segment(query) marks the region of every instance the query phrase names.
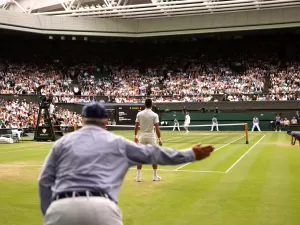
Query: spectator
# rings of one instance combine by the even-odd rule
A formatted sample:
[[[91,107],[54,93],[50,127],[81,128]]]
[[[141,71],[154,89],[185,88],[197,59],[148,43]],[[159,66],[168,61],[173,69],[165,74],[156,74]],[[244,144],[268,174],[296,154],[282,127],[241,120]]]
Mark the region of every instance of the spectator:
[[[286,126],[290,126],[290,122],[286,117],[283,122],[283,126],[288,127]]]
[[[298,124],[297,120],[294,116],[291,121],[291,125],[295,125]]]
[[[300,116],[298,111],[296,111],[296,116],[297,124],[299,124],[300,122]]]

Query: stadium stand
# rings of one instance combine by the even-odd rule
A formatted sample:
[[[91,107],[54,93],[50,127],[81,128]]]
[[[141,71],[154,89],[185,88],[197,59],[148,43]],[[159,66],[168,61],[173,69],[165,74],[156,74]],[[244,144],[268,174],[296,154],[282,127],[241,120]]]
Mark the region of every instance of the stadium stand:
[[[0,126],[1,130],[4,129],[13,131],[13,133],[19,133],[16,131],[20,131],[19,139],[24,133],[33,131],[37,126],[36,122],[37,122],[38,111],[39,107],[37,103],[28,103],[24,100],[25,101],[5,101],[2,99],[0,99]],[[72,112],[66,109],[64,109],[51,105],[50,108],[51,108],[52,120],[53,125],[58,126],[61,130],[65,131],[66,127],[75,125],[80,126],[82,121],[81,116],[75,112]],[[39,126],[43,126],[45,122],[43,118]]]
[[[26,45],[11,41],[11,48],[2,44],[3,50],[0,55],[0,94],[36,94],[38,85],[47,85],[41,92],[45,95],[54,95],[54,102],[71,103],[81,103],[93,101],[95,96],[108,96],[108,102],[125,103],[142,103],[146,95],[151,96],[155,102],[187,102],[230,101],[256,101],[299,100],[297,93],[299,89],[299,69],[300,61],[296,58],[288,59],[283,53],[283,48],[280,44],[283,38],[271,39],[255,36],[244,39],[192,41],[183,39],[172,41],[165,40],[160,43],[145,41],[130,43],[126,41],[120,42],[114,41],[103,44],[99,43],[64,42],[39,40],[35,42],[34,48],[29,49]],[[27,42],[35,41],[31,39]]]

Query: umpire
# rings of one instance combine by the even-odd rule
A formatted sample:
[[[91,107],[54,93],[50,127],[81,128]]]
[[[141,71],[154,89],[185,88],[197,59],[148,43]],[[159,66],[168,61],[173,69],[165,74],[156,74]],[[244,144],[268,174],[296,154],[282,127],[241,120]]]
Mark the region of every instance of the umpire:
[[[108,113],[102,104],[98,103],[92,103],[85,106],[82,111],[83,117],[83,128],[80,129],[63,137],[55,143],[44,164],[39,179],[39,190],[41,209],[44,216],[44,225],[122,225],[122,214],[118,204],[119,192],[125,176],[129,168],[135,165],[146,164],[176,165],[203,159],[209,156],[215,147],[210,146],[202,147],[198,145],[193,146],[191,150],[179,151],[166,149],[158,146],[144,145],[138,145],[123,138],[115,135],[103,129],[108,120]]]

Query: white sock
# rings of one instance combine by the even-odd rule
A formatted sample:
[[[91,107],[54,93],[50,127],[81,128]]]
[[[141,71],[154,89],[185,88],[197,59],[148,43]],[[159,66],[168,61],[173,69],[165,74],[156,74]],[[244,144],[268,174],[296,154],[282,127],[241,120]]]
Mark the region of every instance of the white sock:
[[[154,171],[154,177],[158,176],[157,175],[157,169],[152,170]]]
[[[141,169],[138,169],[137,172],[137,177],[140,177],[141,175]]]

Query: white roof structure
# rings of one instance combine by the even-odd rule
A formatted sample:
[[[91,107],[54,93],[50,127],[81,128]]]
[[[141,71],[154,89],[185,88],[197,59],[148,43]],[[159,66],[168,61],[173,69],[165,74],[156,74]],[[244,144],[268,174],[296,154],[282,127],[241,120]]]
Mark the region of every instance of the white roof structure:
[[[31,14],[74,17],[87,17],[108,18],[131,19],[145,19],[169,17],[188,16],[207,14],[213,14],[233,12],[248,11],[281,8],[295,7],[300,6],[300,0],[0,0],[0,9],[9,10]]]

